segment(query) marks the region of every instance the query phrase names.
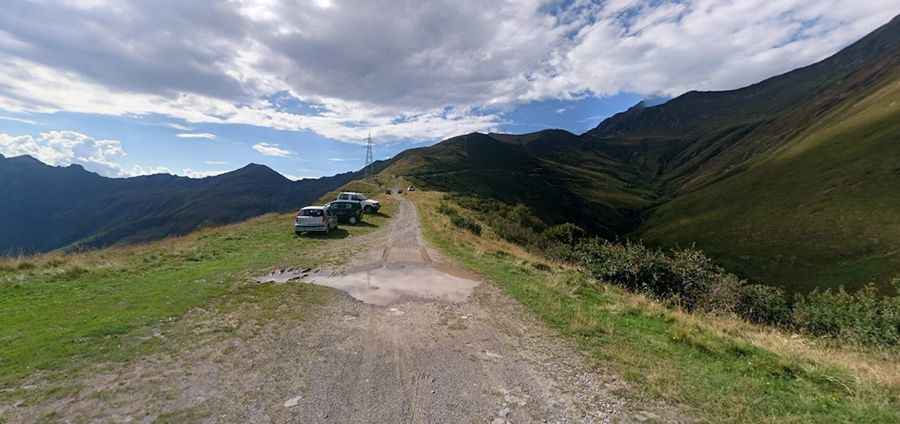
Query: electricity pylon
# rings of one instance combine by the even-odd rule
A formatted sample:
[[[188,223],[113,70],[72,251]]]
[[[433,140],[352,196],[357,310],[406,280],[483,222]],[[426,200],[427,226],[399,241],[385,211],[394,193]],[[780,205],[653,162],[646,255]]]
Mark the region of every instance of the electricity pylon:
[[[371,130],[367,139],[366,149],[365,168],[365,178],[368,179],[371,177],[371,166],[373,162],[373,144],[371,136]]]

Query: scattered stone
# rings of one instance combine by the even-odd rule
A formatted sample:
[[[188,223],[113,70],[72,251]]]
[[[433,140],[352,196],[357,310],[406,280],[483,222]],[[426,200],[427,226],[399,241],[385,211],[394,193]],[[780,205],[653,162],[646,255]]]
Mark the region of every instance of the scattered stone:
[[[501,359],[504,357],[501,355],[493,352],[487,351],[485,351],[484,354],[487,358],[494,359]]]
[[[388,313],[388,314],[392,315],[397,316],[403,315],[405,312],[396,308],[389,308]]]
[[[289,408],[294,407],[298,405],[300,400],[302,400],[302,396],[296,396],[298,397],[291,398],[284,402],[284,407]]]
[[[492,420],[491,424],[508,424],[508,421],[502,418],[496,418]]]
[[[505,407],[498,412],[498,416],[504,418],[505,418],[511,413],[510,409],[511,408]]]

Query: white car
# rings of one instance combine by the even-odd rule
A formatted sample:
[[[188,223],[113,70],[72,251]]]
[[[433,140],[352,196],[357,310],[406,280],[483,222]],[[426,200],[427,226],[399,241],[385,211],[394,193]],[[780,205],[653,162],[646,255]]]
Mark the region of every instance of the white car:
[[[322,206],[309,206],[301,209],[296,216],[294,227],[295,233],[299,235],[306,232],[322,232],[327,233],[337,227],[337,216],[327,208]]]
[[[337,200],[344,201],[350,201],[359,203],[363,211],[367,213],[376,213],[380,208],[380,202],[369,199],[363,194],[354,192],[342,192],[337,196]]]

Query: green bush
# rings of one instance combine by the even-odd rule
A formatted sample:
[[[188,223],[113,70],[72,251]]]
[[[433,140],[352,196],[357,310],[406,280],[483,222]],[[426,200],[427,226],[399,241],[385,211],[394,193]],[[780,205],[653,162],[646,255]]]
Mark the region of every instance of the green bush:
[[[438,207],[438,212],[449,217],[452,224],[457,227],[471,232],[476,235],[481,235],[482,231],[482,226],[475,221],[460,214],[458,210],[446,203],[441,203]]]
[[[851,294],[842,288],[835,290],[816,291],[804,296],[800,296],[794,307],[793,320],[798,329],[812,335],[831,338],[838,338],[864,344],[895,345],[900,344],[900,296],[880,296],[873,285],[868,285],[863,289]]]
[[[741,317],[751,322],[759,324],[768,324],[780,326],[788,326],[791,322],[791,307],[787,297],[782,289],[759,284],[749,284],[742,287],[735,311]]]
[[[712,298],[712,286],[724,273],[697,250],[676,251],[671,257],[659,251],[650,249],[639,243],[628,242],[624,244],[618,244],[598,239],[591,239],[579,246],[577,255],[590,274],[597,279],[614,283],[630,290],[644,293],[661,300],[673,300],[688,309],[703,307],[702,303]]]
[[[449,216],[459,215],[458,214],[457,210],[452,207],[448,204],[442,202],[438,207],[437,211],[442,214]]]
[[[471,232],[476,235],[481,235],[482,231],[481,225],[474,221],[466,217],[459,215],[451,216],[450,220],[453,225],[457,227]]]
[[[798,329],[811,335],[852,341],[862,344],[892,346],[900,344],[900,295],[880,296],[872,285],[855,293],[849,293],[842,289],[819,291],[801,297],[792,305],[782,289],[758,284],[748,284],[715,264],[699,250],[693,249],[674,250],[667,254],[658,250],[649,249],[639,243],[618,244],[591,238],[580,244],[577,249],[578,262],[596,279],[612,283],[633,291],[644,293],[663,301],[677,304],[689,310],[732,312],[751,322]],[[897,291],[900,292],[900,281],[896,281]]]

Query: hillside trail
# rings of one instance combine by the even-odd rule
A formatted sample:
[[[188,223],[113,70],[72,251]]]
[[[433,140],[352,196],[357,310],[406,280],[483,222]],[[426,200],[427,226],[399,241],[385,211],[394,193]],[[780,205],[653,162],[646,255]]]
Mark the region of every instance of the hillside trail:
[[[407,198],[399,197],[399,208],[388,230],[365,240],[372,245],[341,268],[310,280],[342,291],[316,310],[311,318],[301,321],[275,319],[250,337],[234,337],[188,349],[176,355],[146,357],[118,370],[103,373],[81,382],[82,392],[34,410],[35,416],[20,415],[24,422],[49,410],[71,422],[342,423],[542,423],[669,422],[687,421],[674,408],[626,400],[627,385],[612,373],[588,364],[584,356],[497,288],[456,267],[423,242],[415,207]]]

